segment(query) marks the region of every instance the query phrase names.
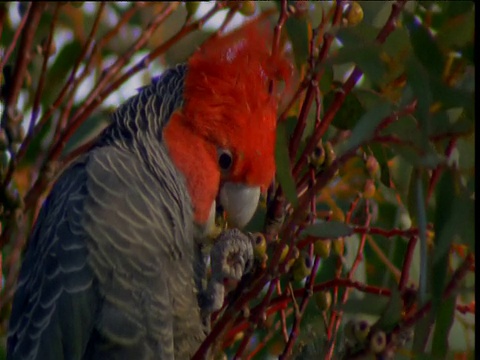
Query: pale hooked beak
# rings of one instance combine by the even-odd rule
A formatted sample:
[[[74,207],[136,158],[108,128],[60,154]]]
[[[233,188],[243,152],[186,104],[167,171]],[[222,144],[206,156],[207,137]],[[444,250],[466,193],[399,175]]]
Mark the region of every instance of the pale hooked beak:
[[[260,187],[252,187],[241,184],[228,182],[224,183],[220,191],[220,203],[227,215],[227,221],[230,227],[242,228],[250,221],[256,210],[260,196]]]

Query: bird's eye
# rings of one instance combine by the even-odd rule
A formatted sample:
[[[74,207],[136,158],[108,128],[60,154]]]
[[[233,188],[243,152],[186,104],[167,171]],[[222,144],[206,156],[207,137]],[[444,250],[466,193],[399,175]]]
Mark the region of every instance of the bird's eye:
[[[218,152],[218,163],[221,170],[226,171],[230,169],[233,163],[233,157],[230,151],[225,149],[219,149]]]

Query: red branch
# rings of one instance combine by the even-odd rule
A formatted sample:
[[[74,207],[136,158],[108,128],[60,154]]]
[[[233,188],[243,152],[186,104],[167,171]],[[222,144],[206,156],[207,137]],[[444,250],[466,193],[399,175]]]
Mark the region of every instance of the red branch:
[[[11,43],[5,52],[2,60],[0,64],[0,71],[3,71],[3,69],[9,59],[11,54],[17,43],[19,37],[30,15],[30,11],[32,10],[32,3],[29,3],[26,11],[24,16],[22,18],[13,36]],[[3,19],[4,17],[4,12],[2,17]],[[4,6],[2,6],[2,9],[4,9]]]

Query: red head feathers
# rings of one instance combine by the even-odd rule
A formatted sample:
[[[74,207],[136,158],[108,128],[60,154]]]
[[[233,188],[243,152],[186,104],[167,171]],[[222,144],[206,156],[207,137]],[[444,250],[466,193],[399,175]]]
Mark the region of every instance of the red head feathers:
[[[274,152],[278,99],[276,95],[269,92],[270,81],[282,77],[288,82],[292,65],[281,55],[271,56],[272,34],[271,30],[254,21],[227,35],[210,39],[189,59],[184,91],[185,102],[181,113],[174,114],[170,122],[175,121],[194,136],[198,137],[199,141],[189,159],[182,156],[182,172],[186,175],[194,205],[196,201],[208,201],[195,199],[195,197],[203,198],[206,194],[200,194],[200,187],[209,187],[211,180],[215,182],[215,194],[221,181],[236,182],[266,188],[273,178],[275,170]],[[234,159],[231,168],[227,171],[220,171],[217,161],[218,150],[228,150]],[[199,148],[204,148],[213,162],[198,158],[203,150]],[[176,161],[175,154],[167,136],[168,147]],[[191,174],[197,171],[205,172],[204,176]],[[211,188],[208,198],[215,197]],[[215,172],[219,175],[214,177],[210,172]],[[199,179],[190,179],[192,175]]]

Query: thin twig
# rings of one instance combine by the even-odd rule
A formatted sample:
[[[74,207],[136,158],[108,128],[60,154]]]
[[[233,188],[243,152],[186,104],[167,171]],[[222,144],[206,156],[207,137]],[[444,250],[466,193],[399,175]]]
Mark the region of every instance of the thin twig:
[[[29,4],[28,11],[22,20],[26,19],[24,23],[19,24],[21,28],[17,29],[17,33],[22,33],[14,70],[11,83],[10,82],[5,104],[5,116],[1,118],[2,123],[8,119],[14,111],[21,90],[28,65],[31,59],[32,45],[34,39],[35,31],[42,14],[42,11],[47,4],[34,2]],[[10,146],[9,150],[11,157],[7,174],[2,183],[2,188],[4,188],[9,184],[17,162],[15,156],[13,148]],[[0,69],[3,69],[7,57],[5,57],[0,65]],[[15,40],[10,47],[15,46],[17,41]]]
[[[300,305],[295,313],[294,322],[293,320],[292,329],[287,343],[282,354],[280,355],[279,360],[287,360],[291,356],[292,352],[300,331],[300,324],[304,313],[310,299],[313,293],[314,282],[320,263],[320,257],[316,257],[310,274],[306,282],[304,294]],[[291,291],[294,302],[295,300],[294,291]]]
[[[28,17],[30,16],[30,12],[32,8],[33,3],[32,2],[28,4],[28,7],[17,28],[14,34],[11,42],[9,46],[5,52],[1,62],[0,65],[0,71],[2,71],[10,57],[14,49],[18,42],[19,37],[22,32],[24,27],[27,22]]]
[[[474,264],[475,260],[474,255],[469,254],[464,261],[452,276],[443,293],[442,299],[444,300],[450,298],[461,283],[463,279],[467,274],[471,265]],[[408,316],[399,324],[394,329],[393,333],[398,333],[401,329],[408,328],[412,326],[419,320],[425,316],[432,308],[432,301],[430,300],[423,306],[414,313]]]
[[[215,7],[199,20],[182,28],[178,33],[161,45],[154,49],[137,63],[129,69],[116,80],[110,83],[105,80],[110,80],[110,76],[105,75],[95,87],[95,89],[86,101],[77,111],[71,120],[69,126],[52,148],[47,159],[57,159],[59,156],[66,142],[82,123],[103,100],[115,90],[119,88],[124,82],[138,72],[146,68],[152,60],[156,58],[165,52],[174,44],[191,32],[199,28],[222,7],[217,3]],[[111,66],[108,73],[113,75],[117,73],[118,67],[123,65],[130,56],[123,56],[120,61]],[[159,26],[171,13],[166,11],[154,21]],[[129,52],[134,53],[144,45],[138,41]],[[144,40],[147,41],[148,37],[144,36]]]
[[[307,118],[315,96],[319,90],[318,87],[318,80],[325,70],[316,66],[319,70],[312,69],[311,78],[307,90],[298,118],[297,123],[289,144],[289,151],[291,162],[295,159],[301,139],[307,124]],[[334,36],[330,34],[325,34],[323,44],[318,56],[316,63],[317,64],[324,62],[328,55],[332,42],[333,44]],[[342,10],[343,6],[342,1],[337,1],[332,22],[332,26],[336,26],[340,23],[342,16]],[[299,173],[297,165],[293,170],[293,176],[297,177]],[[319,139],[315,142],[318,143]],[[314,149],[312,149],[308,154]]]
[[[380,260],[385,266],[393,275],[394,276],[397,283],[400,279],[402,274],[400,270],[391,262],[382,250],[373,239],[371,236],[367,236],[367,240],[369,245]]]
[[[358,66],[356,66],[345,83],[343,85],[340,91],[336,92],[333,102],[327,110],[320,124],[316,128],[310,140],[307,144],[293,171],[294,176],[298,175],[301,170],[307,161],[307,157],[314,149],[319,140],[320,140],[327,130],[344,101],[347,96],[361,77],[363,73]],[[380,44],[384,42],[390,33],[394,30],[397,19],[406,3],[406,0],[399,0],[392,5],[392,10],[386,23],[377,36],[376,41]]]
[[[329,340],[328,348],[327,355],[328,353],[328,358],[332,358],[335,344],[335,338],[338,332],[341,321],[343,314],[341,311],[337,311],[335,317],[332,317],[331,321],[333,320],[334,324],[330,323],[331,335],[332,336]],[[347,275],[347,279],[352,279],[360,263],[363,259],[363,253],[367,238],[367,234],[363,234],[360,240],[360,242],[355,259]],[[372,217],[369,206],[369,201],[368,198],[365,202],[365,208],[366,216],[365,227],[369,227]],[[341,305],[345,304],[348,298],[350,289],[346,288],[343,294],[341,301]]]
[[[400,291],[403,291],[406,287],[408,283],[409,277],[409,273],[413,259],[414,250],[418,240],[418,234],[412,234],[408,243],[405,255],[398,287]]]
[[[81,54],[77,58],[73,66],[68,79],[65,83],[59,94],[53,103],[48,108],[41,117],[36,124],[33,132],[28,133],[32,135],[25,138],[17,154],[18,161],[22,160],[29,146],[32,139],[36,138],[43,128],[48,120],[50,119],[54,112],[64,100],[65,96],[69,95],[74,97],[76,85],[81,82],[82,78],[75,78],[75,75],[80,65],[84,59],[93,41],[93,36],[96,32],[96,26],[94,25],[84,46],[83,46]],[[106,4],[101,3],[95,22],[96,25],[105,5]],[[84,72],[85,76],[89,73],[89,65],[87,62]]]

